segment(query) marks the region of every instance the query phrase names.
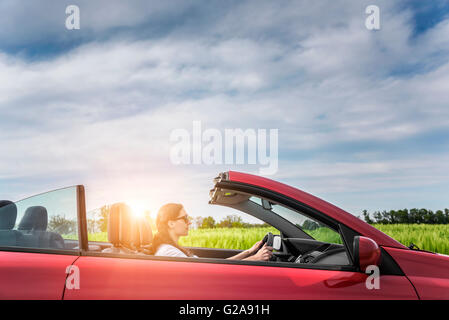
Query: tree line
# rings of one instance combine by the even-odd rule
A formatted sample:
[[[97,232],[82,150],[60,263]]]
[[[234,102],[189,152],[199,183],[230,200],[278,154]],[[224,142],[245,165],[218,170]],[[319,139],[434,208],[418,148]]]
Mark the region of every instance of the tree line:
[[[439,210],[435,211],[424,209],[419,209],[415,208],[409,210],[409,209],[382,211],[376,211],[372,214],[365,210],[364,209],[362,213],[364,221],[370,224],[449,224],[449,209]]]
[[[433,211],[431,210],[414,208],[414,209],[391,210],[377,211],[370,213],[366,210],[363,210],[362,214],[359,218],[370,224],[449,224],[449,209]],[[195,227],[200,229],[221,228],[246,228],[269,227],[268,223],[262,223],[256,224],[244,222],[240,216],[236,215],[229,215],[217,222],[212,216],[204,217],[201,216],[193,218],[192,222]],[[64,215],[55,215],[49,218],[48,226],[50,231],[54,231],[63,234],[77,233],[77,225],[76,220],[67,219]],[[99,219],[88,219],[88,233],[107,232],[107,222],[110,206],[103,206],[100,210],[99,215]],[[307,219],[301,227],[304,229],[313,230],[320,226]],[[147,215],[153,229],[155,228],[155,221]]]
[[[245,228],[266,227],[270,227],[270,225],[266,223],[255,224],[244,222],[240,216],[236,215],[229,215],[217,222],[212,216],[204,217],[195,217],[192,221],[196,227],[200,229],[219,228]]]

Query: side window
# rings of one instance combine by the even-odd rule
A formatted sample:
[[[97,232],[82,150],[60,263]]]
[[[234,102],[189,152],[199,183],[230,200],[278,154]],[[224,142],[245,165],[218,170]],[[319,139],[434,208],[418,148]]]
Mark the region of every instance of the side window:
[[[340,234],[327,226],[318,221],[311,218],[300,212],[291,209],[276,203],[270,203],[272,212],[287,220],[291,223],[295,225],[316,240],[329,243],[339,244],[343,244]],[[260,205],[262,205],[261,199],[257,197],[251,197],[250,200]]]
[[[107,234],[108,226],[109,212],[112,205],[105,205],[99,208],[91,210],[86,213],[88,238],[89,243],[94,242],[103,242],[108,243],[108,232]]]
[[[142,246],[146,246],[150,244],[156,229],[155,222],[151,219],[149,210],[133,210],[127,203],[116,203],[109,205],[105,205],[99,208],[90,210],[86,213],[87,223],[87,229],[89,245],[88,251],[101,251],[109,253],[114,253],[103,250],[113,247],[122,248],[124,252],[126,247],[132,251]],[[114,244],[110,243],[110,239],[114,239]],[[115,250],[120,252],[120,249]]]
[[[74,250],[78,247],[77,201],[77,187],[70,187],[34,196],[14,203],[2,201],[0,206],[0,246],[6,246],[30,248],[65,249]]]
[[[274,234],[281,234],[278,230],[260,220],[236,210],[234,211],[228,211],[228,213],[221,217],[213,216],[203,217],[201,216],[193,217],[191,228],[188,236],[180,238],[180,245],[190,247],[214,248],[244,250],[249,249],[256,242],[262,239],[266,233],[270,232]]]

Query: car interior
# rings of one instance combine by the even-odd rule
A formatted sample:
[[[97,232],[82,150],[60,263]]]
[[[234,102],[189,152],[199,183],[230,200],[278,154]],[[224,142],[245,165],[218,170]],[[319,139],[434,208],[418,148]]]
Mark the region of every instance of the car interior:
[[[279,230],[285,230],[292,232],[291,236],[282,231],[279,235],[267,234],[261,241],[274,248],[272,261],[277,262],[302,263],[326,265],[350,265],[345,246],[341,244],[329,243],[316,240],[296,226],[285,220],[274,225]],[[152,233],[148,221],[144,219],[137,220],[133,216],[129,207],[125,204],[120,203],[112,205],[109,212],[108,237],[109,243],[95,242],[89,242],[93,249],[104,253],[149,255],[148,249],[152,241]],[[231,193],[227,192],[225,203],[230,206],[245,212],[252,211],[254,216],[260,218],[261,214],[253,213],[258,210],[264,212],[269,209],[249,201],[250,195],[232,193],[234,197],[233,202],[228,198]],[[201,258],[212,258],[225,259],[243,251],[239,250],[188,247],[194,254]],[[269,221],[281,220],[278,216],[274,219],[270,217]]]
[[[3,200],[0,203],[0,246],[11,246],[37,248],[44,248],[65,249],[65,242],[61,235],[55,232],[47,231],[48,220],[48,216],[46,208],[41,206],[32,206],[27,208],[16,229],[15,228],[17,216],[17,208],[14,202]]]
[[[263,242],[274,248],[272,261],[277,262],[301,263],[331,265],[351,265],[344,245],[319,241],[314,239],[299,227],[273,213],[270,208],[272,203],[263,198],[261,205],[250,200],[251,195],[224,189],[215,189],[211,195],[211,204],[218,204],[233,208],[251,215],[267,223],[281,232],[277,236],[269,233],[263,238]],[[47,231],[48,217],[46,208],[41,206],[34,206],[27,208],[15,231],[17,209],[14,203],[10,201],[0,201],[0,246],[11,246],[37,248],[68,249],[78,249],[78,240],[63,239],[61,235],[52,231]],[[129,207],[123,203],[118,203],[111,206],[108,216],[108,243],[89,241],[89,251],[107,254],[128,254],[148,255],[153,236],[149,222],[144,219],[137,219],[133,216]],[[201,258],[214,258],[223,259],[233,256],[243,250],[204,248],[188,247],[194,254]]]
[[[280,231],[280,235],[270,236],[269,234],[265,236],[264,241],[268,241],[268,244],[276,243],[277,247],[273,250],[273,261],[330,265],[351,265],[345,246],[341,244],[324,242],[316,240],[297,225],[280,216],[273,211],[273,206],[275,203],[268,199],[257,197],[260,201],[260,204],[252,200],[253,195],[248,193],[216,187],[210,191],[210,203],[229,207],[244,212],[257,218],[267,223]]]

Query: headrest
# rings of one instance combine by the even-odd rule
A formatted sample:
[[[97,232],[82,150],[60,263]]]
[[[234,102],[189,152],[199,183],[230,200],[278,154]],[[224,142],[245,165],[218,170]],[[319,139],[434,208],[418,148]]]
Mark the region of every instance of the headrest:
[[[34,206],[27,208],[18,228],[20,230],[25,230],[44,231],[47,229],[48,217],[46,208],[41,206]]]
[[[129,206],[123,203],[117,203],[112,205],[109,212],[108,229],[108,241],[117,247],[121,245],[127,247],[138,247],[144,245],[150,244],[152,240],[152,232],[148,222],[142,218],[140,219],[133,216],[131,209]]]
[[[132,215],[130,207],[123,203],[116,203],[111,206],[109,214],[108,229],[108,240],[115,246],[123,245],[127,246],[131,246],[137,242],[135,224],[132,223]]]
[[[139,236],[138,241],[139,239],[139,246],[145,246],[151,244],[153,239],[151,226],[150,225],[148,221],[143,217],[141,218],[136,219],[137,229]]]
[[[17,215],[17,209],[16,205],[12,202],[7,200],[0,200],[0,230],[9,230],[13,229],[16,221]]]

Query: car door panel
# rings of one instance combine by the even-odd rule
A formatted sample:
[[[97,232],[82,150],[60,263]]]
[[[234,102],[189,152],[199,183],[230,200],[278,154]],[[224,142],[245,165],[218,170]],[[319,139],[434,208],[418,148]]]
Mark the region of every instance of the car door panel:
[[[422,251],[412,250],[408,250],[393,248],[385,248],[400,266],[408,278],[413,284],[416,290],[419,295],[420,299],[430,300],[441,299],[449,299],[449,270],[448,268],[449,256]]]
[[[65,284],[66,276],[66,269],[76,260],[77,256],[71,255],[24,252],[12,252],[0,251],[0,300],[5,299],[26,299],[55,300],[61,300]]]
[[[254,265],[241,265],[237,264],[193,262],[189,259],[182,261],[173,261],[82,256],[75,263],[80,272],[80,289],[65,290],[64,299],[184,299],[201,300],[224,299],[335,299],[416,299],[417,297],[409,281],[404,276],[381,276],[379,289],[368,290],[365,284],[367,275],[355,272]]]

